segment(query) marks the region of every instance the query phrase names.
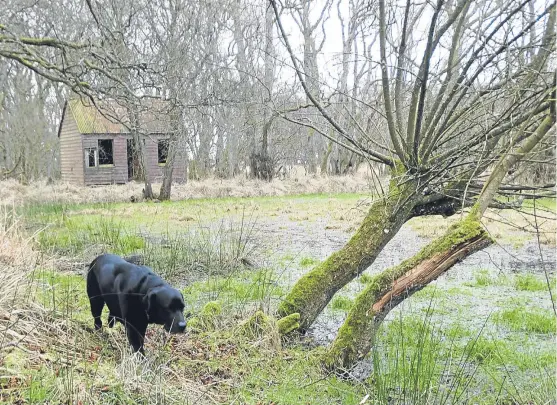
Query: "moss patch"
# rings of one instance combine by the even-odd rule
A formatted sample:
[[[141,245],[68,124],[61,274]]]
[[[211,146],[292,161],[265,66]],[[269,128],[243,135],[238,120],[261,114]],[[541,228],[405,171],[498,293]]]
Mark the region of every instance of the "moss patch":
[[[198,315],[188,320],[187,324],[187,328],[192,331],[197,332],[214,330],[217,325],[218,319],[222,312],[222,306],[220,302],[216,301],[211,301],[206,303]]]
[[[257,342],[258,346],[260,346],[277,351],[281,349],[281,343],[280,339],[279,328],[276,321],[273,317],[266,315],[263,311],[259,310],[239,327],[239,334],[245,337],[251,341]]]
[[[305,257],[300,260],[300,266],[305,268],[306,267],[310,267],[315,265],[319,263],[319,260],[309,257]]]
[[[294,313],[278,320],[277,324],[280,335],[285,335],[299,328],[299,322],[300,316],[298,313]]]
[[[364,273],[359,276],[358,281],[362,284],[367,284],[371,282],[372,282],[373,278],[372,276],[366,273]]]

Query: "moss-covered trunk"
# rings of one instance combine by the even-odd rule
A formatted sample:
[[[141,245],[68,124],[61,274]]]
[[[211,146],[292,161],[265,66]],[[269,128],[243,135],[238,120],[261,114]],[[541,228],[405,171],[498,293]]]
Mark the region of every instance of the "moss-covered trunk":
[[[408,219],[416,200],[416,184],[412,180],[398,176],[394,172],[387,196],[373,204],[358,230],[342,249],[332,254],[322,263],[301,278],[294,286],[279,308],[279,315],[286,316],[296,313],[300,313],[300,330],[304,331],[308,329],[336,292],[360,274],[371,265],[383,248],[399,230]]]
[[[422,249],[418,254],[396,266],[376,275],[357,298],[344,323],[340,329],[325,358],[325,364],[329,369],[344,368],[350,368],[357,361],[366,355],[373,346],[376,332],[381,322],[393,307],[434,280],[458,262],[475,252],[484,248],[491,243],[491,239],[483,229],[477,216],[474,211],[465,219],[452,226],[443,236],[435,240]]]

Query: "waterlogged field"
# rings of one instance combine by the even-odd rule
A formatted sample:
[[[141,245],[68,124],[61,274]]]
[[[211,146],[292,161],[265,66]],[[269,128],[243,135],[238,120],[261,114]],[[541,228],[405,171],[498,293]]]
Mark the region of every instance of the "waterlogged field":
[[[472,256],[392,311],[380,330],[375,351],[355,369],[342,376],[327,374],[320,365],[320,356],[334,337],[355,297],[372,275],[416,253],[428,240],[441,234],[456,218],[417,218],[408,222],[367,271],[338,293],[306,336],[292,336],[281,342],[274,319],[257,311],[271,315],[294,281],[345,243],[364,216],[372,198],[359,194],[318,194],[301,196],[203,199],[156,203],[65,204],[59,203],[24,205],[13,211],[4,210],[0,237],[12,242],[0,248],[0,261],[7,268],[0,278],[0,348],[0,402],[5,403],[103,403],[402,404],[550,404],[555,395],[555,272],[555,242],[554,201],[545,200],[523,207],[524,212],[491,212],[484,224],[499,243]],[[89,262],[97,255],[107,251],[123,255],[140,254],[150,266],[183,291],[191,317],[186,335],[170,337],[154,326],[149,328],[146,360],[130,355],[122,327],[93,332],[83,275]],[[530,214],[536,210],[537,223]]]

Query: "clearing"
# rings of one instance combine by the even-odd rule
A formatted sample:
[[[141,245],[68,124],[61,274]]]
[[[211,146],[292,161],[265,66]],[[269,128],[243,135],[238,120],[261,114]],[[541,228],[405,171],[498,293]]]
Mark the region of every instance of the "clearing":
[[[555,241],[554,200],[537,201],[539,235],[533,232],[532,203],[523,208],[526,214],[513,211],[490,212],[484,224],[499,242],[467,259],[391,312],[382,327],[377,350],[346,378],[323,374],[318,357],[335,335],[355,297],[372,275],[407,258],[458,218],[417,218],[408,222],[365,273],[337,294],[306,337],[295,336],[282,343],[274,338],[276,326],[271,318],[264,328],[251,328],[245,321],[259,309],[270,315],[295,280],[345,243],[359,223],[372,200],[367,194],[348,193],[236,198],[209,198],[157,203],[35,203],[3,210],[2,234],[7,242],[0,249],[0,261],[7,269],[0,278],[2,291],[20,291],[0,300],[1,347],[10,347],[0,362],[1,401],[8,403],[80,402],[85,403],[194,403],[359,404],[368,395],[366,403],[547,403],[555,393],[555,315],[548,285],[555,295]],[[107,251],[125,255],[140,253],[155,270],[182,289],[194,319],[185,335],[169,338],[156,327],[148,328],[148,358],[142,361],[129,354],[122,327],[94,334],[83,279],[86,266],[97,254]]]

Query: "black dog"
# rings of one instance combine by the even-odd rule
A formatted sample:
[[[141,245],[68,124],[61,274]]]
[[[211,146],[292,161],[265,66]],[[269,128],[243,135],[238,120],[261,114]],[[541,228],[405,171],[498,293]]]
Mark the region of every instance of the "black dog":
[[[116,255],[104,254],[93,260],[89,267],[87,278],[87,291],[96,330],[102,327],[101,315],[105,302],[109,309],[108,324],[112,328],[117,320],[125,325],[129,342],[132,346],[134,351],[143,353],[144,336],[149,323],[160,324],[170,333],[180,333],[184,332],[186,325],[183,312],[185,306],[182,294],[177,290],[169,285],[148,267],[131,263]]]

